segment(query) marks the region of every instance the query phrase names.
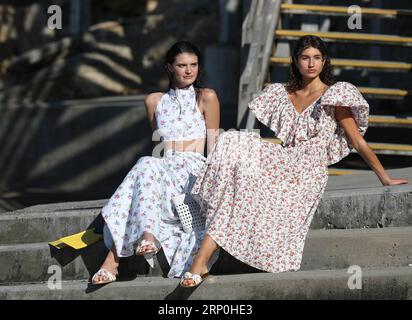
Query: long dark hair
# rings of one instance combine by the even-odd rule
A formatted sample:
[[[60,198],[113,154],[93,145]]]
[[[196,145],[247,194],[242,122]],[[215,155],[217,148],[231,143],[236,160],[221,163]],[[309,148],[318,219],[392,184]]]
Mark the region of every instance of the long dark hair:
[[[188,53],[196,55],[198,59],[198,74],[193,84],[196,92],[196,97],[199,101],[202,85],[201,87],[201,82],[200,78],[201,78],[203,58],[199,49],[193,44],[187,41],[179,41],[172,45],[167,52],[165,58],[164,65],[169,81],[169,88],[174,88],[174,80],[173,73],[168,69],[168,64],[173,65],[174,62],[177,55],[183,53]]]
[[[318,49],[322,54],[322,58],[325,62],[322,70],[319,76],[322,82],[329,86],[335,82],[332,72],[332,68],[329,55],[325,44],[322,39],[316,36],[311,35],[307,35],[299,38],[296,43],[294,47],[290,67],[289,74],[289,78],[286,84],[286,88],[288,92],[293,92],[302,88],[302,77],[297,66],[299,57],[304,50],[310,47]]]

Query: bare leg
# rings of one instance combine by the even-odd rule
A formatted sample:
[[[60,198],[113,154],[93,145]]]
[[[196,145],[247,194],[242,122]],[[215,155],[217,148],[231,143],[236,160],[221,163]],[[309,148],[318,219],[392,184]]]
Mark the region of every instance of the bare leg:
[[[202,275],[208,272],[207,264],[209,260],[213,254],[219,247],[215,241],[207,234],[206,234],[202,242],[198,252],[189,271],[193,274],[197,274]],[[189,285],[195,282],[191,279],[187,279],[183,281],[183,285]]]
[[[119,274],[118,273],[117,269],[119,264],[119,258],[117,255],[116,250],[114,244],[113,245],[106,258],[101,267],[114,274],[115,275]],[[107,280],[105,276],[98,276],[97,278],[96,276],[96,281],[105,281]]]
[[[101,267],[103,269],[105,269],[115,275],[119,274],[117,269],[119,265],[119,256],[118,258],[116,251],[114,243]],[[143,238],[146,240],[154,242],[154,237],[151,233],[145,232]],[[107,281],[106,277],[103,275],[101,276],[97,276],[95,280],[96,282],[103,281]],[[150,246],[143,246],[143,251],[149,250]]]

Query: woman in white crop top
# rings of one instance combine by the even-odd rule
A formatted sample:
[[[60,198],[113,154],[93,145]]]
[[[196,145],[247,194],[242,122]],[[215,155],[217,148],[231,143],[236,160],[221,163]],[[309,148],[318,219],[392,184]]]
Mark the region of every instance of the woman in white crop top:
[[[200,71],[201,56],[199,50],[190,42],[177,42],[166,53],[165,66],[169,79],[169,91],[149,94],[145,100],[147,115],[153,130],[153,140],[159,142],[155,148],[153,154],[163,151],[163,157],[146,156],[139,159],[101,211],[105,221],[104,232],[104,240],[109,252],[101,268],[92,278],[92,284],[102,284],[115,281],[118,274],[119,257],[127,257],[135,254],[144,256],[153,268],[153,256],[162,248],[170,267],[167,277],[180,277],[188,269],[204,235],[204,230],[195,230],[190,233],[184,232],[176,213],[172,208],[171,198],[190,191],[197,175],[205,163],[204,151],[206,142],[208,153],[213,146],[219,129],[219,102],[214,90],[199,87],[198,78]]]

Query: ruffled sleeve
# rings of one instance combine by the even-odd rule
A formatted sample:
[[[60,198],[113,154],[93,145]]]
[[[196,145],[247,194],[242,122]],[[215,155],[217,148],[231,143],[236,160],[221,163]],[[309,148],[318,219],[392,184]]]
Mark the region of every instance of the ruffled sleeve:
[[[331,112],[334,120],[334,107],[339,106],[350,108],[356,122],[359,131],[362,136],[364,135],[368,127],[369,105],[357,88],[353,84],[346,82],[337,82],[326,91],[322,97],[320,104],[324,107],[331,107]],[[328,162],[329,165],[336,163],[348,155],[353,147],[350,143],[348,138],[345,133],[343,128],[337,123],[336,129],[332,136],[327,150]]]
[[[291,122],[289,112],[286,107],[287,105],[287,101],[285,101],[285,97],[283,85],[280,83],[275,83],[268,86],[257,95],[248,105],[249,109],[253,112],[258,120],[274,132],[277,137],[284,141],[288,133],[284,130],[290,131],[291,125],[285,122]]]

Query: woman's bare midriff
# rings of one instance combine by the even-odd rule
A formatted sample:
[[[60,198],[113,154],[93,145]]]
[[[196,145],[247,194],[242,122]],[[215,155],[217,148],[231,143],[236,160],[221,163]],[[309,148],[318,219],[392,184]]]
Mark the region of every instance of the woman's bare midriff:
[[[177,151],[193,152],[197,152],[202,154],[204,153],[205,143],[206,139],[193,139],[195,140],[177,141],[163,141],[162,143],[164,147],[164,150],[169,150],[171,149]]]

